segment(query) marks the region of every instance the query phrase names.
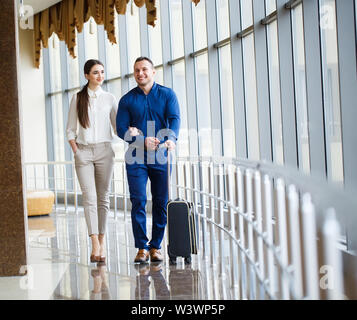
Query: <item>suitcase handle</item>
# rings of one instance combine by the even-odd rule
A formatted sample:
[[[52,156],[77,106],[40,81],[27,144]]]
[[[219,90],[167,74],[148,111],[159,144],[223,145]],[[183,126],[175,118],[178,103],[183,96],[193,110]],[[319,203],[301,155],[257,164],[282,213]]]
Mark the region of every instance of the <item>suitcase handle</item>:
[[[167,155],[167,176],[168,192],[168,200],[169,202],[171,198],[171,194],[170,189],[171,191],[170,184],[170,150],[166,147],[165,143],[161,143],[160,145],[159,143],[158,149],[165,148],[166,148],[168,152]]]

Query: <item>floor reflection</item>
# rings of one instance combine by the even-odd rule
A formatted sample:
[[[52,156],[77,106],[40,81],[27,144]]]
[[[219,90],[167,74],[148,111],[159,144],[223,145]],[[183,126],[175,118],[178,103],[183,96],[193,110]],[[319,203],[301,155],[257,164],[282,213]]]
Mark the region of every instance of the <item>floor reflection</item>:
[[[111,298],[110,291],[108,286],[107,271],[107,267],[105,263],[98,263],[96,268],[91,270],[91,275],[93,279],[93,283],[94,287],[92,291],[91,290],[90,300],[111,300]]]
[[[136,278],[135,299],[140,300],[150,300],[150,285],[153,285],[154,287],[155,296],[156,300],[165,300],[170,299],[170,292],[167,284],[162,272],[163,263],[159,262],[148,264],[139,264],[134,266],[138,272]]]
[[[162,251],[166,259],[161,263],[151,263],[140,265],[132,263],[136,254],[130,221],[124,222],[123,217],[119,215],[116,221],[113,216],[108,219],[108,225],[106,241],[107,255],[106,264],[98,264],[90,263],[89,259],[91,250],[83,212],[62,211],[58,210],[49,217],[39,217],[35,219],[29,219],[29,246],[30,263],[40,263],[47,268],[54,270],[55,266],[61,266],[56,282],[52,285],[54,289],[48,299],[105,300],[195,300],[218,299],[239,299],[239,288],[233,284],[237,279],[237,275],[231,274],[230,262],[232,258],[232,248],[216,246],[215,253],[212,249],[201,250],[199,255],[192,256],[192,265],[186,265],[182,259],[177,258],[177,265],[169,265],[165,239],[162,245]],[[149,218],[147,229],[151,230]],[[221,235],[217,234],[216,239]]]
[[[200,290],[203,284],[201,282],[200,272],[197,270],[193,270],[191,266],[185,264],[185,269],[178,269],[171,266],[170,267],[169,282],[171,290],[171,298],[181,300],[191,300],[202,299]]]

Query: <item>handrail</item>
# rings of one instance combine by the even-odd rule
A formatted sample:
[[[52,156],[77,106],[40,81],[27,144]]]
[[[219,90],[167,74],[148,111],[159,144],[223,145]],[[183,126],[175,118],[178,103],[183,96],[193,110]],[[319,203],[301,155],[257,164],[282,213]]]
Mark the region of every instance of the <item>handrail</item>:
[[[214,262],[216,240],[221,251],[225,242],[229,242],[231,259],[241,259],[241,265],[248,263],[243,276],[250,280],[244,285],[236,277],[238,263],[231,263],[232,286],[241,292],[243,298],[248,296],[253,299],[262,294],[271,299],[320,299],[317,256],[322,254],[324,261],[338,270],[342,262],[341,256],[336,247],[336,239],[340,238],[338,221],[356,222],[357,217],[350,218],[348,213],[357,208],[357,202],[350,194],[315,177],[308,177],[289,167],[280,167],[269,163],[237,159],[202,157],[177,157],[171,162],[176,169],[177,178],[184,178],[184,185],[179,181],[171,182],[171,188],[175,188],[179,196],[183,191],[195,205],[199,222],[198,227],[202,232],[202,243],[205,249],[203,255]],[[70,178],[66,176],[66,169],[62,168],[59,176],[50,178],[57,182],[64,180],[65,207],[67,208],[67,184],[76,183],[73,161],[25,162],[25,173],[32,166],[65,166],[71,166],[74,177]],[[122,182],[122,194],[114,188],[111,192],[115,200],[115,220],[117,207],[116,198],[123,197],[125,203],[124,218],[126,222],[126,202],[127,198],[124,159],[116,159],[115,163],[120,165],[121,179],[113,179],[113,183]],[[343,290],[343,271],[335,275],[339,290]],[[320,253],[316,241],[329,243],[329,247]],[[327,297],[341,297],[342,292],[328,291]],[[222,235],[217,241],[214,229],[227,235],[226,241]],[[292,220],[297,226],[297,231],[289,224]],[[223,270],[223,253],[219,264]],[[258,294],[254,291],[256,287],[260,288]],[[75,199],[78,191],[74,188]],[[304,280],[306,289],[302,289]],[[276,277],[278,271],[280,282]]]
[[[351,207],[357,209],[357,189],[353,190],[352,188],[346,189],[335,183],[329,182],[313,174],[312,175],[308,175],[288,165],[281,166],[264,161],[253,161],[246,159],[233,158],[215,157],[206,157],[198,156],[194,157],[190,157],[176,157],[177,161],[187,161],[191,163],[197,162],[212,162],[218,165],[219,164],[227,165],[231,164],[253,170],[258,170],[267,174],[271,177],[277,179],[282,178],[290,184],[293,184],[309,193],[313,196],[315,204],[322,208],[335,207],[338,211],[338,218],[345,223],[351,223],[351,218],[355,219],[356,227],[357,225],[357,212],[354,214],[350,212]],[[316,213],[319,215],[320,211]]]

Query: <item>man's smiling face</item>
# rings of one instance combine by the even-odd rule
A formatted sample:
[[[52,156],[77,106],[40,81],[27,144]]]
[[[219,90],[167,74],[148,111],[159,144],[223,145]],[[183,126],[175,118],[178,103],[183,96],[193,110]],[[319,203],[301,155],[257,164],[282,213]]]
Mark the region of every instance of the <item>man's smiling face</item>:
[[[150,62],[146,60],[142,60],[135,63],[134,68],[134,76],[137,83],[140,87],[144,87],[154,81],[154,77],[156,72],[154,68]]]

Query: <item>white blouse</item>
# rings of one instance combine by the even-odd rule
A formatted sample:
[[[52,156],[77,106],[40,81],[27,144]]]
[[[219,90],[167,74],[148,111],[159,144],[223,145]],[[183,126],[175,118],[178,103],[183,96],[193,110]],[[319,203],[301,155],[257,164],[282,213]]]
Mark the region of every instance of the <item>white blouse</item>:
[[[66,130],[67,140],[74,140],[78,143],[84,145],[105,142],[112,142],[116,133],[116,117],[118,106],[117,100],[112,94],[105,91],[101,88],[98,88],[95,92],[87,88],[89,97],[89,104],[88,113],[90,126],[86,130],[81,126],[78,120],[77,107],[77,94],[73,95],[70,105]]]

